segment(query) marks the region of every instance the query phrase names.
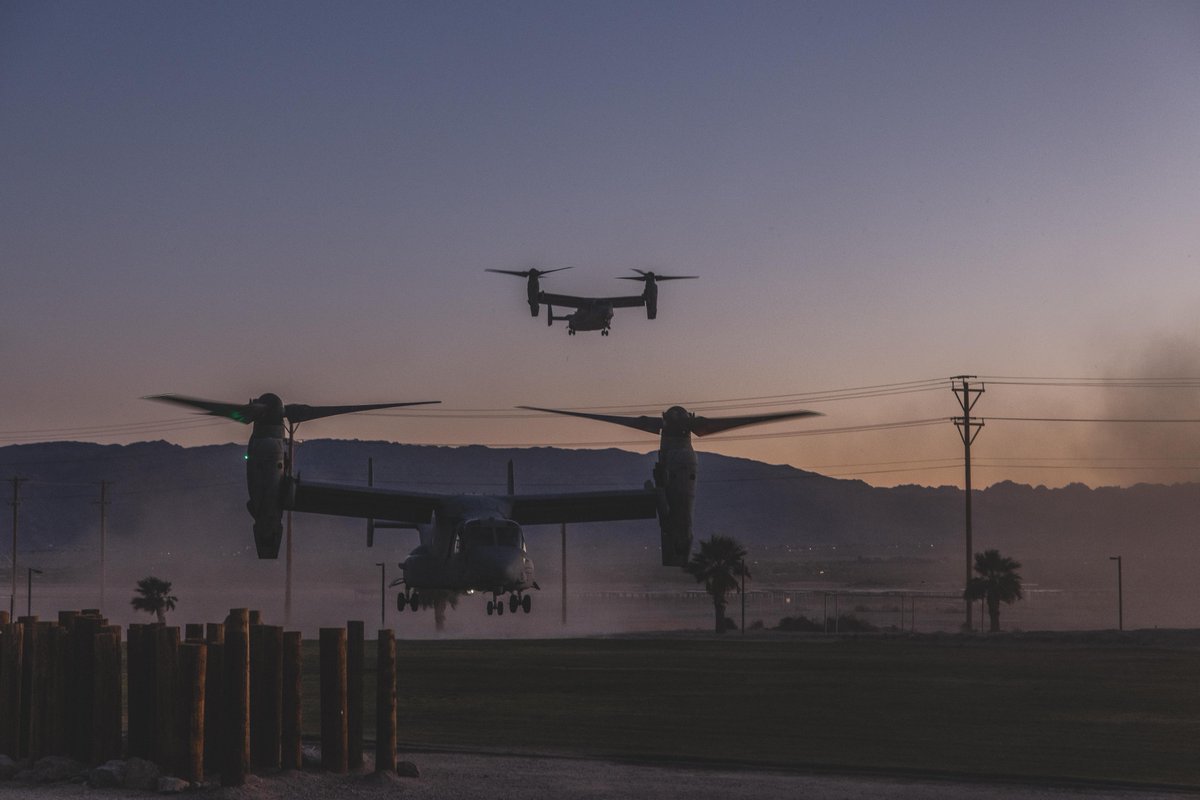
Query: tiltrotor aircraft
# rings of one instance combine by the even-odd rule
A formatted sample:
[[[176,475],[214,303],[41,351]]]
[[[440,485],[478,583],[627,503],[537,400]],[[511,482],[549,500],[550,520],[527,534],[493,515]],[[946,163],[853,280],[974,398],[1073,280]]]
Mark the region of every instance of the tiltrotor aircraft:
[[[671,276],[635,269],[637,276],[619,276],[620,279],[640,281],[646,284],[642,294],[634,296],[586,297],[544,292],[540,288],[540,276],[571,268],[570,266],[547,270],[530,269],[522,271],[490,269],[486,271],[527,278],[527,301],[533,318],[538,316],[540,304],[546,306],[547,325],[552,326],[555,321],[567,321],[568,335],[574,335],[579,331],[600,331],[602,336],[609,336],[614,309],[645,306],[648,319],[653,320],[657,318],[658,281],[688,279],[695,279],[699,276]],[[561,316],[554,316],[554,306],[574,308],[575,312]]]
[[[253,426],[246,454],[248,501],[259,559],[277,559],[283,531],[282,514],[288,510],[368,519],[368,546],[373,546],[374,526],[416,528],[421,541],[401,565],[405,592],[397,596],[397,607],[418,610],[421,591],[443,590],[492,594],[487,613],[504,613],[503,595],[508,595],[509,611],[531,611],[530,589],[538,589],[521,526],[532,525],[659,518],[663,566],[685,567],[690,556],[697,459],[689,438],[692,433],[702,436],[744,426],[815,415],[810,410],[713,419],[697,416],[676,405],[659,417],[621,417],[529,407],[522,408],[601,420],[661,434],[659,460],[644,488],[550,494],[514,494],[511,478],[505,495],[448,495],[304,481],[291,470],[290,441],[284,438],[299,422],[337,414],[416,404],[402,403],[355,406],[285,405],[276,394],[266,394],[244,405],[215,402],[177,395],[161,395],[148,398],[183,405]]]

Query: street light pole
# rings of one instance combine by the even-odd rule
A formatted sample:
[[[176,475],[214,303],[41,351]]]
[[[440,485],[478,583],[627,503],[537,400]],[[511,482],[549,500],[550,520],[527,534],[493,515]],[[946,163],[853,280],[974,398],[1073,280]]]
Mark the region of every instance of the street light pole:
[[[386,569],[385,562],[376,562],[376,566],[379,566],[381,570],[381,628],[386,628]]]
[[[32,574],[43,574],[42,570],[30,567],[27,567],[27,617],[31,617],[31,596]]]
[[[1120,555],[1109,557],[1109,560],[1114,560],[1117,562],[1118,580],[1118,607],[1119,631],[1123,631],[1123,597],[1122,574],[1122,558]]]

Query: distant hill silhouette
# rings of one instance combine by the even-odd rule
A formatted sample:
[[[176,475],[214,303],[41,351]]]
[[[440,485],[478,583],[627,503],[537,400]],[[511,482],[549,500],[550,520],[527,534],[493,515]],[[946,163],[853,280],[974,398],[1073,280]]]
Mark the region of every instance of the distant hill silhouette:
[[[109,528],[114,546],[145,547],[192,556],[254,557],[246,509],[242,444],[186,448],[162,442],[115,445],[55,442],[0,447],[0,481],[16,474],[30,480],[21,487],[20,550],[92,552],[99,523],[99,481],[110,481]],[[831,559],[922,559],[944,563],[937,571],[951,588],[960,579],[963,559],[963,491],[952,487],[873,488],[862,481],[835,479],[789,467],[701,453],[696,521],[697,538],[725,532],[744,542],[756,559],[803,563]],[[995,547],[1025,563],[1026,579],[1108,586],[1108,555],[1124,554],[1128,579],[1188,586],[1200,557],[1196,533],[1200,483],[1091,489],[1078,484],[1055,490],[1005,482],[975,493],[975,550]],[[507,460],[515,461],[518,493],[640,487],[650,475],[655,456],[617,450],[511,449],[415,446],[373,441],[311,440],[298,447],[298,472],[309,479],[365,484],[367,457],[375,460],[375,486],[452,493],[503,493]],[[572,526],[594,559],[638,560],[657,565],[658,530],[652,521]],[[306,542],[348,558],[367,555],[363,522],[301,515]],[[410,548],[411,534],[381,533],[381,545],[401,554]],[[531,545],[557,534],[552,525],[530,530]]]

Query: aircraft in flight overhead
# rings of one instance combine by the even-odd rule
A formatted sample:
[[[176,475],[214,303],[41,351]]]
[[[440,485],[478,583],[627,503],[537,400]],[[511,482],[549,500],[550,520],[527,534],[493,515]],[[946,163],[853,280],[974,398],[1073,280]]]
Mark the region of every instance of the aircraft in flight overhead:
[[[527,298],[532,316],[537,316],[539,305],[546,305],[547,326],[551,326],[556,321],[567,321],[568,335],[574,335],[579,331],[600,331],[602,336],[608,336],[615,308],[646,307],[648,319],[653,320],[657,318],[658,281],[688,279],[695,279],[699,276],[672,276],[636,269],[638,276],[619,276],[619,279],[640,281],[646,284],[642,294],[634,296],[588,297],[545,292],[541,291],[539,280],[542,275],[571,268],[563,267],[551,270],[532,269],[521,271],[490,269],[485,271],[514,275],[527,278]],[[554,306],[576,309],[573,313],[555,317]]]
[[[207,413],[254,425],[247,450],[248,510],[254,520],[254,536],[259,559],[278,558],[284,510],[368,519],[368,545],[372,547],[375,524],[417,529],[421,542],[401,564],[405,591],[397,596],[397,608],[420,608],[420,592],[438,590],[492,594],[486,612],[504,614],[504,594],[510,611],[531,611],[531,589],[538,589],[521,525],[659,519],[663,566],[685,566],[690,556],[696,465],[689,434],[705,435],[738,427],[814,415],[807,411],[711,419],[699,417],[675,406],[660,417],[627,418],[558,411],[554,412],[605,420],[663,434],[659,460],[645,488],[549,494],[515,494],[511,477],[506,495],[448,495],[304,481],[291,471],[291,458],[285,458],[284,419],[292,423],[322,416],[398,405],[317,407],[284,405],[276,395],[267,394],[243,406],[172,395],[148,398],[197,408]]]

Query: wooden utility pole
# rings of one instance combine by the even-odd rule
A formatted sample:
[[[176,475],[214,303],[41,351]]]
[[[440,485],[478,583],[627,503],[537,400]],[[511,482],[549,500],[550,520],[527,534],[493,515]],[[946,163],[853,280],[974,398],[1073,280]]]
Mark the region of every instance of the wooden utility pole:
[[[109,503],[107,497],[108,481],[102,479],[100,489],[100,498],[98,503],[100,510],[99,569],[100,573],[99,580],[100,584],[99,603],[99,608],[103,614],[106,607],[105,597],[106,585],[106,514]]]
[[[293,547],[292,510],[289,508],[286,513],[285,587],[284,610],[284,626],[290,626],[292,599]],[[294,474],[294,435],[297,425],[289,420],[287,424],[288,440],[287,460],[284,474],[290,479]]]
[[[15,605],[17,593],[18,569],[17,553],[18,529],[18,509],[20,504],[19,493],[20,484],[29,479],[14,476],[11,480],[13,489],[13,498],[11,502],[12,510],[12,543],[11,552],[12,572],[10,606],[9,613],[11,619],[16,619]]]
[[[561,602],[561,621],[564,626],[567,624],[567,549],[566,524],[564,521],[561,526],[562,561],[561,568],[561,583],[562,587]]]
[[[962,416],[953,418],[954,422],[964,446],[965,484],[965,572],[964,590],[965,618],[963,629],[967,631],[972,630],[971,600],[965,598],[966,589],[971,580],[973,568],[971,460],[971,446],[984,424],[984,420],[972,419],[971,412],[980,395],[986,390],[983,385],[972,387],[970,381],[977,376],[962,375],[952,378],[956,383],[952,388],[962,410]]]

